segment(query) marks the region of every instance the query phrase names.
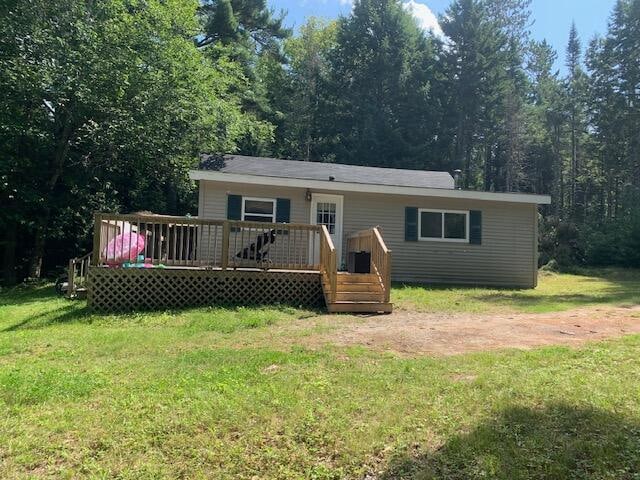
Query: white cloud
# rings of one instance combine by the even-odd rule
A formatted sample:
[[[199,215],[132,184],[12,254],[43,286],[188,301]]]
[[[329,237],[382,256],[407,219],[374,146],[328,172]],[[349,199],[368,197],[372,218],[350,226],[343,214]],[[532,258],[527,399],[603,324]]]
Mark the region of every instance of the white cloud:
[[[353,0],[339,0],[340,5],[347,6],[347,5],[351,5],[353,2]]]
[[[407,0],[403,5],[405,9],[411,13],[417,20],[420,27],[426,31],[430,31],[438,37],[444,37],[444,33],[441,29],[436,16],[427,5],[418,2],[414,0]]]

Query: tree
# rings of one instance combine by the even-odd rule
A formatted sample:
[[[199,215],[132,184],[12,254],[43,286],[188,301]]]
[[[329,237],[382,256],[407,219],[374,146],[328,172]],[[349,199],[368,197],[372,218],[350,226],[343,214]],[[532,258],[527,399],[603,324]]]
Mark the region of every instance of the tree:
[[[329,54],[335,46],[338,26],[338,22],[328,22],[312,17],[300,29],[299,36],[285,41],[284,48],[288,64],[286,68],[268,58],[259,65],[266,71],[260,75],[267,84],[271,105],[279,114],[274,151],[278,156],[309,161],[323,159],[322,150],[325,140],[326,129],[321,119],[329,82],[331,67],[329,60]]]
[[[570,142],[571,142],[570,153],[570,181],[569,204],[570,211],[572,215],[576,215],[578,208],[578,177],[580,174],[579,152],[580,144],[580,137],[583,130],[583,110],[584,74],[581,68],[581,45],[575,24],[576,23],[572,23],[569,35],[569,39],[566,52],[566,66],[568,70],[567,83],[567,94],[569,114]]]
[[[536,182],[532,191],[552,194],[552,212],[556,217],[560,216],[563,209],[562,197],[563,167],[563,134],[566,121],[566,113],[564,109],[566,102],[566,96],[558,72],[552,70],[558,56],[549,43],[544,40],[540,42],[530,42],[527,69],[530,76],[529,121],[528,126],[529,130],[528,147],[527,155],[530,159],[532,170],[528,176]]]
[[[222,58],[235,63],[240,67],[237,73],[238,82],[234,85],[242,103],[243,111],[271,123],[276,123],[278,118],[269,102],[270,95],[260,74],[264,72],[265,62],[278,66],[284,65],[285,59],[282,49],[283,40],[290,37],[291,31],[283,26],[284,12],[277,16],[267,6],[266,0],[206,0],[201,3],[198,11],[202,26],[202,32],[196,38],[196,43],[209,58],[216,62]],[[245,154],[261,154],[270,147],[267,143],[255,141],[255,136],[247,136],[241,140],[240,149]]]
[[[439,108],[433,101],[431,86],[439,48],[438,41],[420,30],[415,20],[403,7],[399,0],[356,0],[351,16],[340,20],[335,48],[331,55],[331,82],[326,101],[328,114],[324,121],[333,128],[327,136],[331,139],[326,149],[334,154],[337,161],[355,164],[369,164],[409,168],[427,168],[435,163],[430,154],[430,148],[437,138]]]
[[[104,2],[76,2],[35,0],[31,2],[11,1],[4,12],[0,28],[0,50],[7,53],[0,58],[1,128],[0,196],[3,207],[0,220],[4,237],[5,278],[12,280],[17,256],[27,255],[30,276],[40,277],[46,243],[57,238],[69,238],[63,256],[77,254],[78,238],[85,238],[93,209],[177,209],[178,188],[186,195],[189,187],[185,172],[201,150],[233,150],[242,136],[270,137],[271,127],[241,112],[239,98],[233,93],[238,67],[222,57],[215,67],[196,49],[192,39],[197,34],[196,2],[149,0],[142,2],[115,0]]]

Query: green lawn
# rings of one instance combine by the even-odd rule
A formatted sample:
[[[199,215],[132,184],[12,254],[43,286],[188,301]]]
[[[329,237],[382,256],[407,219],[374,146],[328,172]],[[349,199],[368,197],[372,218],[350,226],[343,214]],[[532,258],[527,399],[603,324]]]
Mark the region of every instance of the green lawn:
[[[475,313],[488,313],[503,310],[522,312],[539,313],[561,311],[579,307],[609,304],[622,306],[640,303],[640,272],[633,270],[609,269],[605,270],[586,270],[578,274],[541,273],[537,289],[495,289],[464,287],[409,285],[396,285],[393,291],[393,301],[397,307],[427,312],[453,311]]]
[[[0,298],[0,478],[142,478],[353,479],[441,478],[571,478],[640,479],[640,335],[574,349],[555,347],[526,351],[515,350],[441,358],[399,358],[358,348],[327,347],[315,352],[294,346],[281,351],[264,346],[288,323],[315,313],[289,308],[222,308],[111,316],[90,314],[82,303],[55,298],[49,288],[7,291]],[[532,303],[519,303],[519,295],[538,295],[546,304],[557,305],[570,288],[595,299],[571,304],[636,302],[633,293],[621,293],[636,276],[616,273],[598,281],[562,276],[544,280],[540,293],[455,289],[456,299],[473,301],[479,310],[498,302],[504,307],[531,309]],[[460,309],[445,303],[453,291],[429,290],[442,296],[424,309]]]

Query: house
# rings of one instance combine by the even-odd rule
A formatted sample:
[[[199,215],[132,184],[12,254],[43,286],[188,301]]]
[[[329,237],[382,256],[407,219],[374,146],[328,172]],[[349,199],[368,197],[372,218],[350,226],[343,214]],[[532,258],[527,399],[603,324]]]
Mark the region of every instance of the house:
[[[446,172],[408,170],[286,160],[236,155],[212,156],[204,155],[198,169],[190,171],[190,178],[199,182],[198,217],[202,219],[224,219],[240,221],[325,225],[336,249],[339,269],[344,269],[349,261],[347,243],[353,233],[378,225],[393,258],[390,275],[392,281],[482,285],[533,288],[537,285],[538,257],[538,205],[551,203],[550,196],[518,193],[502,193],[456,189],[451,175]]]
[[[190,172],[190,178],[199,182],[199,216],[167,216],[142,212],[130,214],[99,213],[95,215],[92,253],[70,260],[67,294],[74,297],[85,290],[90,307],[104,311],[185,307],[198,305],[287,303],[292,305],[325,306],[331,312],[391,312],[391,281],[489,285],[533,288],[537,281],[537,205],[550,203],[550,196],[472,191],[456,189],[454,180],[449,173],[366,167],[228,155],[203,157],[199,168]]]

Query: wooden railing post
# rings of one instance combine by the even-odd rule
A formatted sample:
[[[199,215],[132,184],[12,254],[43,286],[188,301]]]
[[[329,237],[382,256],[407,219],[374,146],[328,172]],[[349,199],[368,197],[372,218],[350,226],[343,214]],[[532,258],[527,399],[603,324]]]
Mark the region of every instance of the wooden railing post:
[[[391,284],[391,258],[392,252],[388,251],[385,256],[385,278],[384,282],[385,286],[385,302],[388,303],[390,302]]]
[[[69,260],[68,273],[68,281],[67,290],[66,294],[67,298],[72,298],[75,288],[75,259]]]
[[[96,266],[100,264],[101,255],[100,248],[101,241],[102,219],[102,214],[96,213],[94,216],[94,224],[93,247],[93,254],[91,257],[91,264]]]
[[[230,224],[228,220],[223,221],[222,249],[221,267],[223,271],[228,268],[229,256],[229,250],[230,228]]]
[[[330,281],[331,287],[331,302],[334,303],[336,298],[337,282],[337,265],[336,250],[334,249],[330,251],[331,259],[331,263],[330,261],[331,267],[330,275],[331,283]]]

